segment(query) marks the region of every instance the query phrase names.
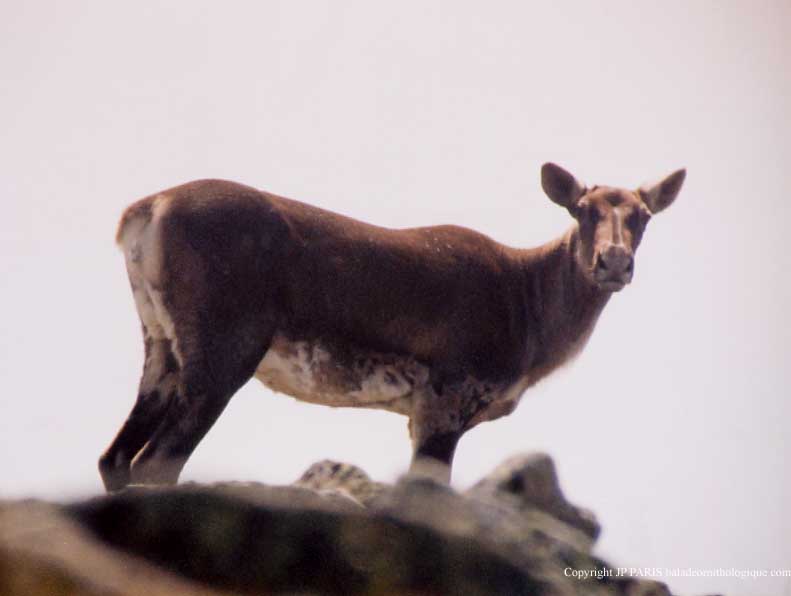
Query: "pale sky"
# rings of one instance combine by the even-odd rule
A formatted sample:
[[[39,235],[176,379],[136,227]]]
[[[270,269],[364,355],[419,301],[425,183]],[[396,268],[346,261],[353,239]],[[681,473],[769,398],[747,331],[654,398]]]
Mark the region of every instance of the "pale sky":
[[[95,463],[132,407],[142,363],[142,340],[121,256],[112,240],[124,206],[137,198],[195,178],[223,177],[394,228],[448,222],[472,227],[512,246],[533,247],[565,232],[572,220],[540,192],[539,167],[551,159],[589,183],[633,187],[686,166],[688,179],[675,205],[652,220],[637,256],[634,284],[612,299],[580,358],[527,392],[514,415],[476,428],[462,439],[454,466],[454,486],[463,490],[515,452],[543,450],[554,456],[569,500],[594,510],[604,528],[597,552],[617,564],[643,567],[746,570],[791,568],[789,357],[790,256],[784,241],[791,218],[791,4],[785,1],[699,2],[444,2],[310,1],[120,3],[8,1],[0,5],[0,195],[4,211],[0,224],[0,379],[0,496],[70,499],[102,491]],[[330,458],[359,464],[377,480],[392,481],[409,465],[410,447],[405,418],[379,411],[338,410],[299,403],[251,381],[238,394],[189,462],[181,480],[290,482],[315,460]],[[661,578],[680,594],[791,595],[791,579]]]

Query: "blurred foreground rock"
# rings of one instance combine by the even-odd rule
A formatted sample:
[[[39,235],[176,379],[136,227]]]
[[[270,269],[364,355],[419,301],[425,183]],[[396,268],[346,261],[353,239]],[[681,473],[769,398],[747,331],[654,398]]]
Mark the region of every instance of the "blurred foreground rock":
[[[34,501],[0,503],[0,595],[200,595],[207,594],[376,595],[582,595],[669,596],[666,586],[656,582],[616,577],[613,569],[590,553],[600,528],[592,514],[568,503],[562,494],[551,458],[542,454],[511,458],[464,494],[428,479],[404,477],[393,486],[372,482],[360,468],[328,461],[314,464],[293,486],[269,486],[255,483],[185,484],[175,487],[141,487],[63,507]],[[571,577],[570,570],[598,570],[599,579]]]

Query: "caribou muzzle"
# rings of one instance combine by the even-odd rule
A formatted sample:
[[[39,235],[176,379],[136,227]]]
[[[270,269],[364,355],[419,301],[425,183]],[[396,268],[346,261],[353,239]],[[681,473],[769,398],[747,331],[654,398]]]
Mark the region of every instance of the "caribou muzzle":
[[[634,259],[632,254],[625,246],[609,245],[606,249],[599,252],[596,258],[594,269],[594,277],[600,288],[606,291],[619,291],[626,285],[631,282],[634,269]]]

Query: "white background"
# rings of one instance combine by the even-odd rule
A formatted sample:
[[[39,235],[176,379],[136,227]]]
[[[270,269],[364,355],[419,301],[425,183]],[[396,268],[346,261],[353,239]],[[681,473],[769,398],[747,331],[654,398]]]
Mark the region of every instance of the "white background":
[[[626,566],[756,569],[791,568],[789,454],[789,253],[784,241],[791,218],[791,59],[791,5],[787,2],[206,2],[15,2],[0,5],[0,476],[0,497],[75,498],[102,490],[95,463],[132,406],[143,348],[121,256],[112,243],[117,218],[131,200],[194,178],[222,176],[394,228],[447,222],[468,225],[512,246],[534,246],[560,234],[571,224],[568,215],[541,194],[537,174],[543,161],[556,160],[587,182],[632,187],[685,166],[689,177],[677,203],[653,220],[638,255],[635,283],[612,300],[580,359],[529,391],[514,415],[471,431],[459,445],[453,485],[464,489],[516,451],[545,450],[554,456],[568,498],[595,511],[604,527],[598,553]],[[292,482],[312,461],[330,457],[359,464],[378,480],[391,481],[409,464],[406,419],[384,412],[331,409],[297,403],[251,382],[239,394],[189,462],[182,479]],[[679,593],[791,594],[791,580],[681,579],[667,581]]]

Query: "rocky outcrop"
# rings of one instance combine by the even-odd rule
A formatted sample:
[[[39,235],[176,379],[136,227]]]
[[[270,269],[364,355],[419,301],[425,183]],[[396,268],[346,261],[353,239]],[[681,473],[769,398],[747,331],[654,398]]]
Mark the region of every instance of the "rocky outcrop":
[[[292,486],[270,486],[254,483],[186,484],[175,487],[135,487],[116,494],[61,507],[33,501],[0,504],[0,594],[18,595],[103,594],[133,595],[264,594],[413,595],[602,595],[659,596],[671,594],[661,583],[616,576],[614,570],[591,553],[600,527],[591,513],[570,504],[562,494],[552,460],[543,454],[513,457],[463,494],[428,478],[404,477],[393,486],[372,482],[363,471],[353,466],[327,461],[316,463]],[[584,579],[572,576],[571,570],[597,570]]]

